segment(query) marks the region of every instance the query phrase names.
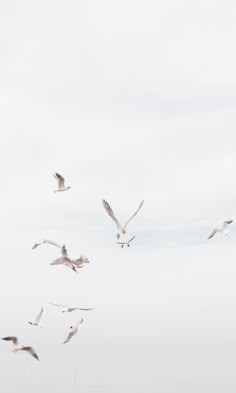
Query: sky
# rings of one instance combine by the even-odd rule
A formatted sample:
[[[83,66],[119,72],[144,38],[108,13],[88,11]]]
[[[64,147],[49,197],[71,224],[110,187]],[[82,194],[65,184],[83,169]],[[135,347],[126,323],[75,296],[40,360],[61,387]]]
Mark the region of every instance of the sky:
[[[24,345],[33,345],[40,358],[40,363],[25,353],[12,354],[12,343],[1,341],[0,346],[0,360],[2,367],[0,389],[5,392],[66,393],[157,393],[235,393],[236,341],[236,302],[235,223],[231,224],[230,236],[219,234],[207,242],[207,238],[214,226],[228,219],[236,220],[235,156],[236,52],[236,4],[232,1],[142,1],[138,0],[42,1],[10,1],[0,5],[0,104],[1,139],[0,148],[1,180],[1,237],[2,273],[0,277],[1,299],[1,323],[0,336],[17,335]],[[32,244],[41,238],[48,238],[66,246],[69,256],[76,259],[83,253],[91,261],[77,275],[61,266],[50,266],[50,262],[60,256],[58,249],[46,244],[32,251]],[[129,233],[136,235],[130,247],[121,249],[116,243],[116,227],[101,205],[103,197],[108,201],[121,222],[125,222],[144,198],[144,206],[129,225]],[[63,314],[48,302],[94,308],[92,312]],[[71,189],[63,193],[54,193],[56,186],[53,171],[61,172]],[[69,330],[82,317],[84,321],[77,336],[62,346]],[[31,326],[27,323],[36,316],[42,305],[44,309],[42,330]]]

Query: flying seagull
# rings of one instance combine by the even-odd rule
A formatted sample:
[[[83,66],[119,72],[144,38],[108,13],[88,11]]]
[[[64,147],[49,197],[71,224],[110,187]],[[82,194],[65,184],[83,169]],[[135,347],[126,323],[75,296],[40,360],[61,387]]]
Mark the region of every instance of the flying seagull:
[[[108,202],[106,200],[102,200],[103,204],[104,207],[109,216],[112,218],[116,225],[118,229],[117,238],[117,243],[122,245],[120,246],[123,247],[125,243],[128,247],[129,245],[129,243],[136,237],[134,236],[128,235],[126,231],[126,228],[128,224],[132,219],[138,212],[141,208],[144,202],[144,200],[141,202],[138,208],[135,213],[131,216],[125,224],[126,225],[122,226],[116,217]]]
[[[43,326],[40,322],[43,312],[43,307],[42,307],[39,314],[37,315],[35,320],[34,322],[30,322],[29,320],[29,323],[30,325],[42,327]]]
[[[217,232],[221,232],[225,234],[226,235],[228,235],[229,232],[228,227],[233,221],[234,220],[227,220],[229,221],[224,221],[220,227],[218,227],[214,228],[212,232],[208,238],[209,239],[211,239]]]
[[[56,243],[55,242],[50,240],[42,239],[34,244],[32,248],[33,249],[37,248],[40,245],[46,243],[51,244],[61,249],[62,257],[58,258],[51,263],[52,265],[55,264],[63,264],[68,267],[69,267],[77,273],[76,268],[79,268],[84,266],[85,261],[84,260],[83,264],[79,264],[82,266],[73,266],[77,264],[77,262],[76,261],[74,265],[72,265],[71,261],[68,257],[67,255],[67,251],[65,247],[65,245],[61,246]]]
[[[38,241],[32,246],[32,249],[34,249],[43,244],[47,243],[55,246],[60,248],[62,247],[55,242],[50,240],[44,239],[42,239]]]
[[[56,171],[53,176],[57,180],[58,186],[57,190],[53,191],[56,192],[60,192],[65,191],[71,188],[72,187],[65,187],[65,181],[64,177],[59,174]]]
[[[49,302],[51,305],[56,306],[62,308],[63,308],[62,313],[68,312],[72,312],[78,310],[85,311],[89,311],[95,309],[93,308],[88,308],[74,307],[70,307],[63,305],[56,304]]]
[[[14,347],[13,352],[14,353],[15,353],[21,350],[27,351],[30,354],[36,359],[39,360],[38,356],[34,349],[32,347],[28,346],[22,346],[19,342],[18,338],[14,336],[8,336],[0,339],[7,341],[12,341]]]
[[[70,268],[77,273],[77,271],[76,269],[83,267],[85,263],[89,263],[89,262],[88,258],[82,255],[81,255],[79,259],[73,260],[68,257],[68,254],[66,249],[64,245],[61,249],[62,256],[50,263],[50,265],[65,265],[65,266]]]
[[[81,320],[77,322],[77,323],[74,327],[72,326],[70,327],[70,331],[66,339],[63,343],[64,344],[68,342],[78,331],[79,324],[80,326],[83,322],[83,319],[81,319]]]

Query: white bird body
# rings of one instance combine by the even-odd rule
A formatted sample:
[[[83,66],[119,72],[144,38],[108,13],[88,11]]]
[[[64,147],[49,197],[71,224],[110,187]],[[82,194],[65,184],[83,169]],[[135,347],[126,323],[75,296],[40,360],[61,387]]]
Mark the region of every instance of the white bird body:
[[[30,354],[36,359],[39,360],[38,356],[34,349],[32,347],[28,346],[24,346],[20,344],[18,338],[15,336],[8,336],[0,339],[7,341],[12,341],[14,347],[13,352],[14,353],[16,353],[21,350],[27,351]]]
[[[68,342],[76,333],[77,335],[79,324],[80,326],[83,322],[83,319],[81,319],[81,320],[77,322],[77,323],[74,327],[72,326],[70,327],[70,331],[66,339],[63,343],[64,344]]]
[[[122,226],[116,217],[108,202],[106,200],[102,200],[104,208],[110,217],[112,218],[116,225],[118,230],[117,237],[117,243],[121,245],[122,248],[125,245],[129,246],[130,242],[136,237],[133,235],[131,235],[126,232],[126,228],[128,224],[136,215],[141,208],[144,202],[144,200],[141,202],[138,208],[132,216],[128,219],[126,223]]]
[[[40,322],[43,312],[43,307],[42,307],[39,314],[37,315],[35,321],[31,322],[29,320],[29,324],[33,326],[43,327],[41,326],[43,326]]]
[[[227,236],[229,233],[229,225],[234,221],[232,220],[226,220],[228,221],[224,221],[221,225],[221,226],[214,228],[210,235],[209,235],[208,239],[210,239],[214,236],[215,236],[216,233],[221,232],[219,233],[223,233]]]
[[[57,180],[58,186],[58,188],[53,192],[61,192],[69,190],[72,187],[66,187],[65,185],[65,181],[64,177],[59,174],[55,172],[54,174],[54,178]]]
[[[125,245],[129,245],[129,243],[136,237],[131,235],[130,235],[127,233],[121,233],[119,239],[118,237],[117,243],[121,245],[121,246]]]

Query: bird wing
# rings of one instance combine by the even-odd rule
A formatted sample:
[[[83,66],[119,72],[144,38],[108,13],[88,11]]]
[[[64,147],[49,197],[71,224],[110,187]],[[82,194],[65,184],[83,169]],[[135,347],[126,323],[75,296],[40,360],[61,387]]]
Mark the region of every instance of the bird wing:
[[[43,307],[42,307],[39,314],[37,316],[35,320],[36,323],[40,323],[39,322],[42,316],[43,312]]]
[[[217,232],[218,232],[220,231],[216,228],[214,228],[212,232],[209,236],[208,239],[212,238]]]
[[[12,341],[14,345],[19,345],[18,337],[14,336],[10,336],[2,338],[2,340],[11,341]]]
[[[95,309],[93,308],[84,308],[77,307],[75,308],[76,310],[89,311]],[[82,323],[82,322],[81,321],[81,323]]]
[[[32,249],[34,249],[38,247],[39,245],[40,244],[36,243],[32,246]]]
[[[22,347],[22,350],[26,351],[32,355],[32,356],[38,360],[39,360],[39,358],[37,354],[33,348],[29,346],[26,346]]]
[[[223,222],[223,227],[225,228],[234,221],[232,220],[228,220]]]
[[[128,224],[132,219],[134,216],[135,218],[135,216],[141,208],[143,205],[144,201],[143,199],[135,213],[131,216],[125,224],[124,227],[125,230]]]
[[[65,184],[65,180],[64,177],[59,174],[55,172],[54,176],[58,183],[58,186],[59,188],[63,188]]]
[[[79,261],[81,261],[83,263],[89,263],[89,261],[87,257],[83,255],[81,255],[79,259]]]
[[[89,263],[89,262],[88,258],[82,255],[81,254],[80,258],[76,259],[71,261],[73,265],[74,264],[76,267],[80,267],[80,265],[85,263]]]
[[[68,257],[64,256],[60,257],[54,260],[54,261],[49,264],[51,265],[56,265],[60,264],[71,263],[71,261]]]
[[[32,249],[34,249],[38,247],[40,245],[46,243],[53,245],[60,248],[62,247],[55,242],[47,239],[42,239],[40,240],[33,245]]]
[[[116,218],[114,213],[109,204],[106,200],[102,200],[103,204],[104,207],[109,216],[111,217],[117,226],[118,230],[122,231],[123,228],[122,227],[120,223],[117,218]]]
[[[56,304],[49,302],[50,304],[55,306],[65,308],[69,308],[67,306]]]

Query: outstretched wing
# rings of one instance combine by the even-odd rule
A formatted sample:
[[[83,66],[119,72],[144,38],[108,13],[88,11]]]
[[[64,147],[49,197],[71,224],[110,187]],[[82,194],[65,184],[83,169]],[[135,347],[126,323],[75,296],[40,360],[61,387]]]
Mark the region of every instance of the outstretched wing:
[[[40,323],[39,322],[42,316],[43,312],[43,307],[42,307],[40,312],[37,316],[35,320],[36,323]]]
[[[79,259],[76,259],[76,261],[83,263],[89,263],[89,261],[87,257],[83,255],[81,255]]]
[[[209,234],[208,240],[212,238],[217,232],[218,232],[220,231],[216,228],[215,227],[210,235]]]
[[[21,349],[25,351],[26,351],[32,355],[35,359],[39,360],[39,358],[37,354],[33,348],[29,346],[25,346]]]
[[[95,309],[93,308],[83,308],[77,307],[74,309],[84,311],[89,311]],[[81,321],[80,323],[82,323]]]
[[[49,264],[52,265],[56,265],[68,263],[71,263],[71,261],[68,257],[64,256],[59,258],[58,258]]]
[[[8,341],[12,341],[14,345],[19,345],[19,342],[17,337],[15,336],[7,336],[9,337],[0,338],[3,340]]]
[[[143,199],[139,206],[137,210],[128,220],[125,224],[124,227],[125,230],[128,224],[132,219],[134,216],[135,218],[135,214],[136,216],[138,212],[141,208],[143,205],[144,201]]]
[[[67,306],[63,305],[56,304],[49,302],[50,304],[55,306],[65,308],[69,308]]]
[[[122,231],[122,229],[123,229],[121,225],[115,216],[113,211],[110,206],[106,200],[102,200],[103,204],[104,207],[109,216],[111,217],[117,226],[118,230]]]
[[[55,242],[50,240],[44,239],[42,239],[40,240],[33,245],[32,249],[34,249],[38,247],[38,246],[43,244],[46,243],[53,245],[60,248],[62,247]]]
[[[226,227],[234,221],[232,220],[228,220],[223,222],[223,226]]]
[[[65,181],[64,177],[59,174],[55,172],[54,176],[58,183],[58,187],[60,188],[64,188],[65,182]]]

